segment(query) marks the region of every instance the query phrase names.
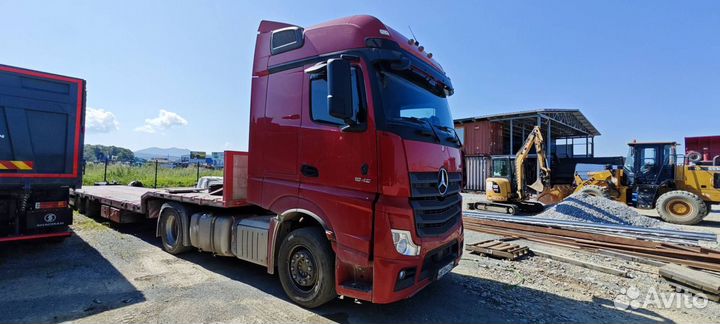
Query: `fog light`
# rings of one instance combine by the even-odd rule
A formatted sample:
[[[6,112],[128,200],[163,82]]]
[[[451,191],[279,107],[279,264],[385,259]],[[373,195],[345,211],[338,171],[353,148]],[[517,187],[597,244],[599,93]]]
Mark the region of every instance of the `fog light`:
[[[399,273],[398,279],[399,278],[401,280],[405,279],[407,274],[405,270],[401,270]]]
[[[411,256],[416,256],[420,254],[421,247],[417,245],[412,241],[412,237],[410,232],[405,230],[399,230],[391,229],[394,244],[397,252],[402,255]]]

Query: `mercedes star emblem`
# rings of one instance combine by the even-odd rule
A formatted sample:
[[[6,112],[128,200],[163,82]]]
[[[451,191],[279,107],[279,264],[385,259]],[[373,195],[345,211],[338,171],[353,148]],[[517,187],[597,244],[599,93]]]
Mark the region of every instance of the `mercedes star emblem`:
[[[449,176],[447,170],[444,168],[440,168],[438,175],[438,184],[437,189],[441,196],[445,195],[448,189],[449,185]]]

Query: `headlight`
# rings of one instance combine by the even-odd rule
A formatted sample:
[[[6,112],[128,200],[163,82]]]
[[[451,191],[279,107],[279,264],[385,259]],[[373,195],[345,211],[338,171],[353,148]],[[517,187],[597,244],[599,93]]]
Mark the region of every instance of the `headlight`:
[[[397,252],[402,255],[411,256],[416,256],[420,254],[421,247],[417,245],[412,241],[412,237],[410,232],[405,230],[399,230],[391,229],[394,244]]]

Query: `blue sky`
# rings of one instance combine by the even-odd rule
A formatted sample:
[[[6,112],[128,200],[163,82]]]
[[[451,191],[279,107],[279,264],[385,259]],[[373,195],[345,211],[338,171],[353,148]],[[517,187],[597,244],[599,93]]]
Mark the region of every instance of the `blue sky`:
[[[10,1],[0,0],[0,63],[79,77],[88,80],[88,107],[93,108],[93,129],[87,130],[86,143],[111,144],[136,149],[152,146],[189,148],[195,150],[246,149],[252,57],[257,25],[262,18],[308,26],[342,16],[370,13],[407,35],[409,24],[421,42],[444,67],[457,89],[451,101],[455,118],[539,108],[580,108],[603,134],[596,141],[597,155],[624,154],[628,140],[683,140],[684,136],[720,134],[720,2],[712,1],[404,1]]]

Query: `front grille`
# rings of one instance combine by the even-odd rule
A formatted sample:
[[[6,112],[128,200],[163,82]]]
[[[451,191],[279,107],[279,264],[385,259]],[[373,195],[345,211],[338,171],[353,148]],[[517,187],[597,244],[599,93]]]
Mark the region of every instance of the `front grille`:
[[[417,235],[422,236],[438,236],[446,233],[460,221],[461,215],[462,198],[460,194],[461,183],[462,177],[461,173],[448,173],[449,179],[447,192],[442,196],[438,189],[438,173],[432,172],[410,173],[411,191],[410,205],[413,209]]]

